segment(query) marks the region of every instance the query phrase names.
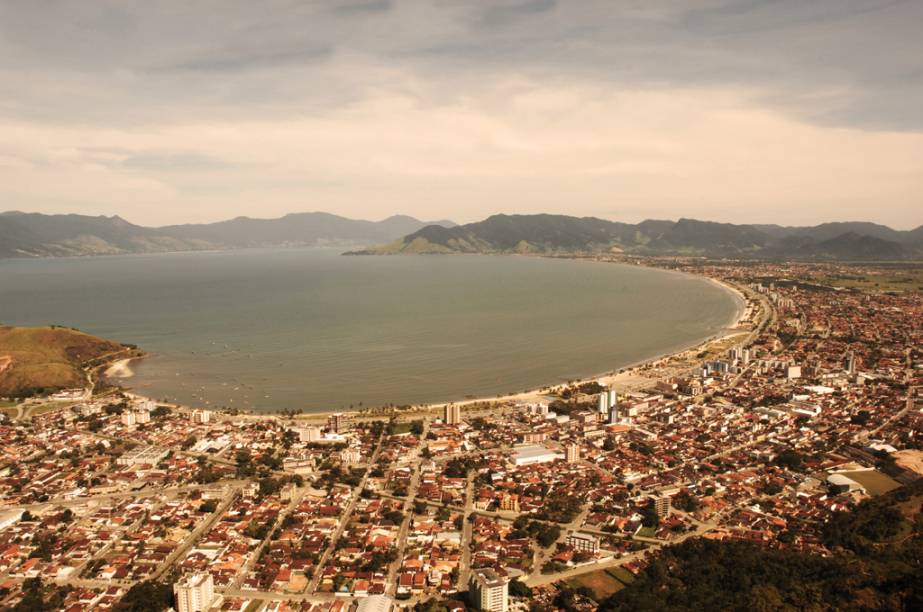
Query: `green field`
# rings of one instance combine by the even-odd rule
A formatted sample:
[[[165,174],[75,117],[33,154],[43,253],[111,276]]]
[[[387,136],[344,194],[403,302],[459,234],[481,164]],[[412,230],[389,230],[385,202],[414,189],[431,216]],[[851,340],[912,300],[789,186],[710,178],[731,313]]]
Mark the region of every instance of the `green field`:
[[[572,587],[587,587],[594,593],[594,597],[597,601],[601,601],[622,589],[634,580],[634,576],[622,567],[614,567],[598,570],[567,579],[566,583]]]
[[[880,495],[899,487],[898,483],[886,475],[876,470],[863,470],[865,471],[844,472],[843,475],[857,482],[867,489],[869,494],[875,496]]]
[[[832,275],[819,282],[834,287],[841,287],[869,292],[881,292],[885,291],[904,292],[923,292],[923,268],[916,266],[897,269],[857,270],[855,274],[844,274]]]

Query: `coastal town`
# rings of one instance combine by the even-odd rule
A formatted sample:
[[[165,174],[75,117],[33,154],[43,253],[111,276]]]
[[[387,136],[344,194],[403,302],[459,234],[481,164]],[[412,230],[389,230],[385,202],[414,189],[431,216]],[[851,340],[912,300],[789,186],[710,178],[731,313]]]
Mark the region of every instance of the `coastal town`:
[[[106,384],[6,404],[0,426],[0,605],[1,609],[134,610],[161,599],[177,610],[352,612],[595,609],[600,601],[629,584],[665,548],[694,538],[747,543],[826,556],[832,547],[822,533],[833,516],[923,478],[923,293],[894,286],[843,284],[881,271],[858,266],[595,256],[601,259],[666,268],[711,278],[738,293],[743,304],[737,324],[701,345],[630,368],[585,380],[563,381],[527,393],[423,407],[342,413],[265,415],[163,404]]]

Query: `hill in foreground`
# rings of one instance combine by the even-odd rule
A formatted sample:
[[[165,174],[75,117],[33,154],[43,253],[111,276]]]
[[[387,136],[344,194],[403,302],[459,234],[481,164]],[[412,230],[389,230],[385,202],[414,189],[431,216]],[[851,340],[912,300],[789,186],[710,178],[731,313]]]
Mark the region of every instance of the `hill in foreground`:
[[[0,397],[20,398],[72,388],[85,388],[88,384],[88,372],[112,358],[136,353],[133,347],[106,340],[72,329],[60,327],[22,327],[0,326]]]

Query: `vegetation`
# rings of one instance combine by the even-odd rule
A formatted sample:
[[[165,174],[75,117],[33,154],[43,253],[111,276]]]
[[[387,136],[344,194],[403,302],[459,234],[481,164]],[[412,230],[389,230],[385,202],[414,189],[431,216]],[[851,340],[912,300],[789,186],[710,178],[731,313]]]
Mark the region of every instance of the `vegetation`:
[[[830,557],[785,550],[768,549],[748,543],[692,539],[663,550],[631,585],[601,602],[600,610],[910,610],[923,610],[923,480],[864,502],[853,511],[835,514],[825,527],[822,536],[825,545],[837,552]]]
[[[83,369],[107,354],[130,350],[125,346],[89,335],[72,329],[54,326],[50,327],[20,327],[0,326],[0,397],[23,398],[51,393],[64,389],[87,387],[87,378]]]
[[[168,584],[159,582],[146,581],[133,585],[119,603],[113,608],[114,612],[158,612],[172,607],[173,601],[172,587]]]

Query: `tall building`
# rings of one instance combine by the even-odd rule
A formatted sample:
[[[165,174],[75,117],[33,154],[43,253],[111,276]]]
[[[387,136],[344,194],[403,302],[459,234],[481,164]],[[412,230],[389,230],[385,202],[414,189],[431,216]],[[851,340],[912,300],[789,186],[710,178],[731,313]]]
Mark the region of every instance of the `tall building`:
[[[211,413],[207,410],[203,410],[195,409],[192,414],[192,422],[200,424],[206,424],[210,422]]]
[[[214,585],[212,575],[208,572],[198,572],[185,577],[181,581],[174,584],[173,588],[178,612],[203,612],[208,610],[214,597]]]
[[[604,415],[608,415],[609,411],[609,396],[608,391],[604,390],[600,393],[598,400],[598,412]]]
[[[335,413],[328,417],[327,425],[330,430],[335,433],[342,433],[348,430],[350,426],[350,419],[349,415],[342,413]]]
[[[461,423],[461,407],[454,404],[448,404],[444,406],[444,422],[449,425],[456,425]]]
[[[570,443],[566,448],[566,461],[569,463],[575,463],[579,461],[580,457],[580,450],[578,444]]]
[[[314,442],[320,440],[322,436],[321,428],[316,426],[306,426],[296,430],[299,436],[299,440],[302,442]]]
[[[600,551],[600,545],[599,538],[590,534],[579,532],[575,532],[567,537],[566,542],[568,546],[570,546],[576,550],[595,554]]]
[[[843,366],[845,371],[848,375],[852,376],[856,374],[856,360],[855,356],[853,352],[848,352],[844,360]]]
[[[655,509],[659,518],[663,518],[667,517],[670,513],[671,507],[671,497],[667,495],[662,496],[654,499]]]
[[[508,579],[504,576],[500,576],[493,568],[484,568],[473,571],[471,582],[471,589],[474,601],[478,603],[478,607],[485,612],[507,612],[509,607],[508,592]]]

